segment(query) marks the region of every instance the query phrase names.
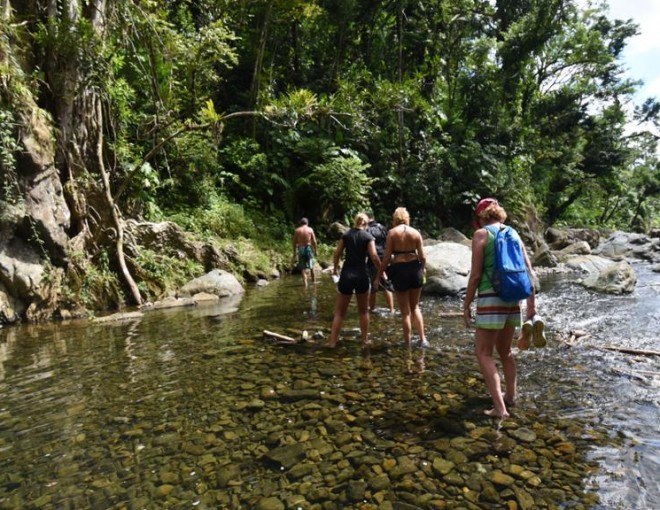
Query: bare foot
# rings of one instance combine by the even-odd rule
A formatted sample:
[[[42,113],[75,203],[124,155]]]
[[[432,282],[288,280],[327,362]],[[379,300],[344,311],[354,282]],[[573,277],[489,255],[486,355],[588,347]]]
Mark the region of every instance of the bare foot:
[[[506,411],[502,414],[501,414],[494,408],[484,411],[484,414],[490,417],[504,419],[508,418],[510,416]]]
[[[324,344],[324,347],[327,348],[334,349],[336,347],[336,343],[334,344],[332,344],[328,342],[329,343]]]

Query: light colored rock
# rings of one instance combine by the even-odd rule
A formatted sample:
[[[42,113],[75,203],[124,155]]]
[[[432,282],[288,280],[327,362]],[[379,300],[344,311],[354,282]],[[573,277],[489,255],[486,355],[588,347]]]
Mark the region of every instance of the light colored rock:
[[[573,270],[591,274],[595,273],[596,274],[614,263],[613,261],[607,258],[595,255],[581,255],[568,258],[565,262],[565,264],[568,268]]]
[[[622,260],[632,257],[642,259],[650,259],[653,244],[651,238],[643,234],[629,233],[618,231],[613,233],[597,248],[593,252],[594,254],[609,258],[613,260]]]
[[[565,259],[571,256],[576,255],[587,255],[591,254],[592,250],[589,244],[585,241],[579,241],[565,247],[557,254],[560,260]]]
[[[194,304],[212,302],[216,302],[219,300],[219,296],[212,294],[204,292],[200,292],[191,297]]]
[[[221,297],[225,297],[244,293],[244,289],[235,276],[223,270],[216,269],[208,273],[187,283],[179,290],[178,295],[180,297],[192,296],[199,293],[204,293],[213,294]]]
[[[534,268],[539,267],[556,267],[558,264],[558,260],[556,255],[550,250],[548,246],[544,243],[536,252],[533,256],[531,261]]]
[[[125,313],[117,313],[110,315],[96,318],[91,322],[98,323],[118,322],[122,321],[139,319],[143,317],[143,312],[127,312]]]
[[[440,242],[425,248],[427,275],[427,281],[423,291],[431,294],[446,295],[457,295],[467,287],[467,281],[471,263],[471,249],[465,245],[453,242]]]
[[[597,274],[593,274],[583,280],[581,283],[586,287],[596,291],[611,294],[625,294],[633,292],[637,281],[637,278],[633,268],[629,263],[624,261],[613,264],[605,268]]]

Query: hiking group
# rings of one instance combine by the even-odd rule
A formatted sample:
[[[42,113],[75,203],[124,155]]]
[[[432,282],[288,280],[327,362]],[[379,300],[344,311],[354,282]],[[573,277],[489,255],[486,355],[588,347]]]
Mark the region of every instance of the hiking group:
[[[485,198],[478,202],[475,210],[470,273],[463,304],[463,316],[466,327],[475,325],[475,354],[494,407],[484,412],[489,416],[503,419],[509,416],[509,408],[515,406],[517,386],[517,367],[512,351],[513,337],[517,327],[521,330],[517,345],[520,350],[528,348],[532,339],[535,347],[545,346],[544,322],[536,313],[533,280],[534,271],[518,233],[504,222],[508,215],[495,198]],[[412,328],[416,330],[418,337],[417,345],[423,348],[431,347],[425,336],[423,316],[419,305],[426,272],[426,258],[421,234],[411,226],[409,212],[403,207],[398,207],[392,215],[392,228],[388,230],[370,215],[363,213],[356,215],[352,226],[338,241],[334,252],[332,274],[337,286],[334,314],[330,337],[325,346],[335,348],[353,293],[356,297],[362,346],[369,346],[369,311],[375,309],[376,293],[381,289],[390,312],[394,312],[393,293],[396,298],[401,317],[404,341],[407,346],[412,346]],[[308,269],[314,282],[314,256],[317,251],[316,237],[304,217],[293,236],[294,252],[306,286]],[[504,376],[505,392],[501,388],[500,378],[493,355],[495,348],[498,352]],[[521,300],[526,300],[526,318],[522,321]],[[476,305],[474,320],[471,306],[474,301]]]

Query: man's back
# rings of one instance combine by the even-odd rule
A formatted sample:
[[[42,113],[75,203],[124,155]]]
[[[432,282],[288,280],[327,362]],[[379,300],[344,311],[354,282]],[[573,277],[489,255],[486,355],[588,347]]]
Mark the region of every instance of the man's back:
[[[313,230],[307,225],[302,225],[295,230],[294,235],[294,241],[297,246],[304,246],[312,244],[312,239],[314,238],[314,234]]]

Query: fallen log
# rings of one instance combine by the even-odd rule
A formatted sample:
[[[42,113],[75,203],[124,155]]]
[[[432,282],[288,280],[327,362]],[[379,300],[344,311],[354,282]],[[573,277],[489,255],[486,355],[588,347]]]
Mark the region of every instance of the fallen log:
[[[623,348],[614,346],[604,346],[599,348],[600,349],[628,354],[636,355],[651,356],[660,356],[660,351],[644,350],[639,350],[627,348]]]
[[[273,339],[279,342],[292,344],[293,343],[297,343],[297,340],[291,337],[270,331],[266,330],[263,330],[263,337],[266,339]]]

